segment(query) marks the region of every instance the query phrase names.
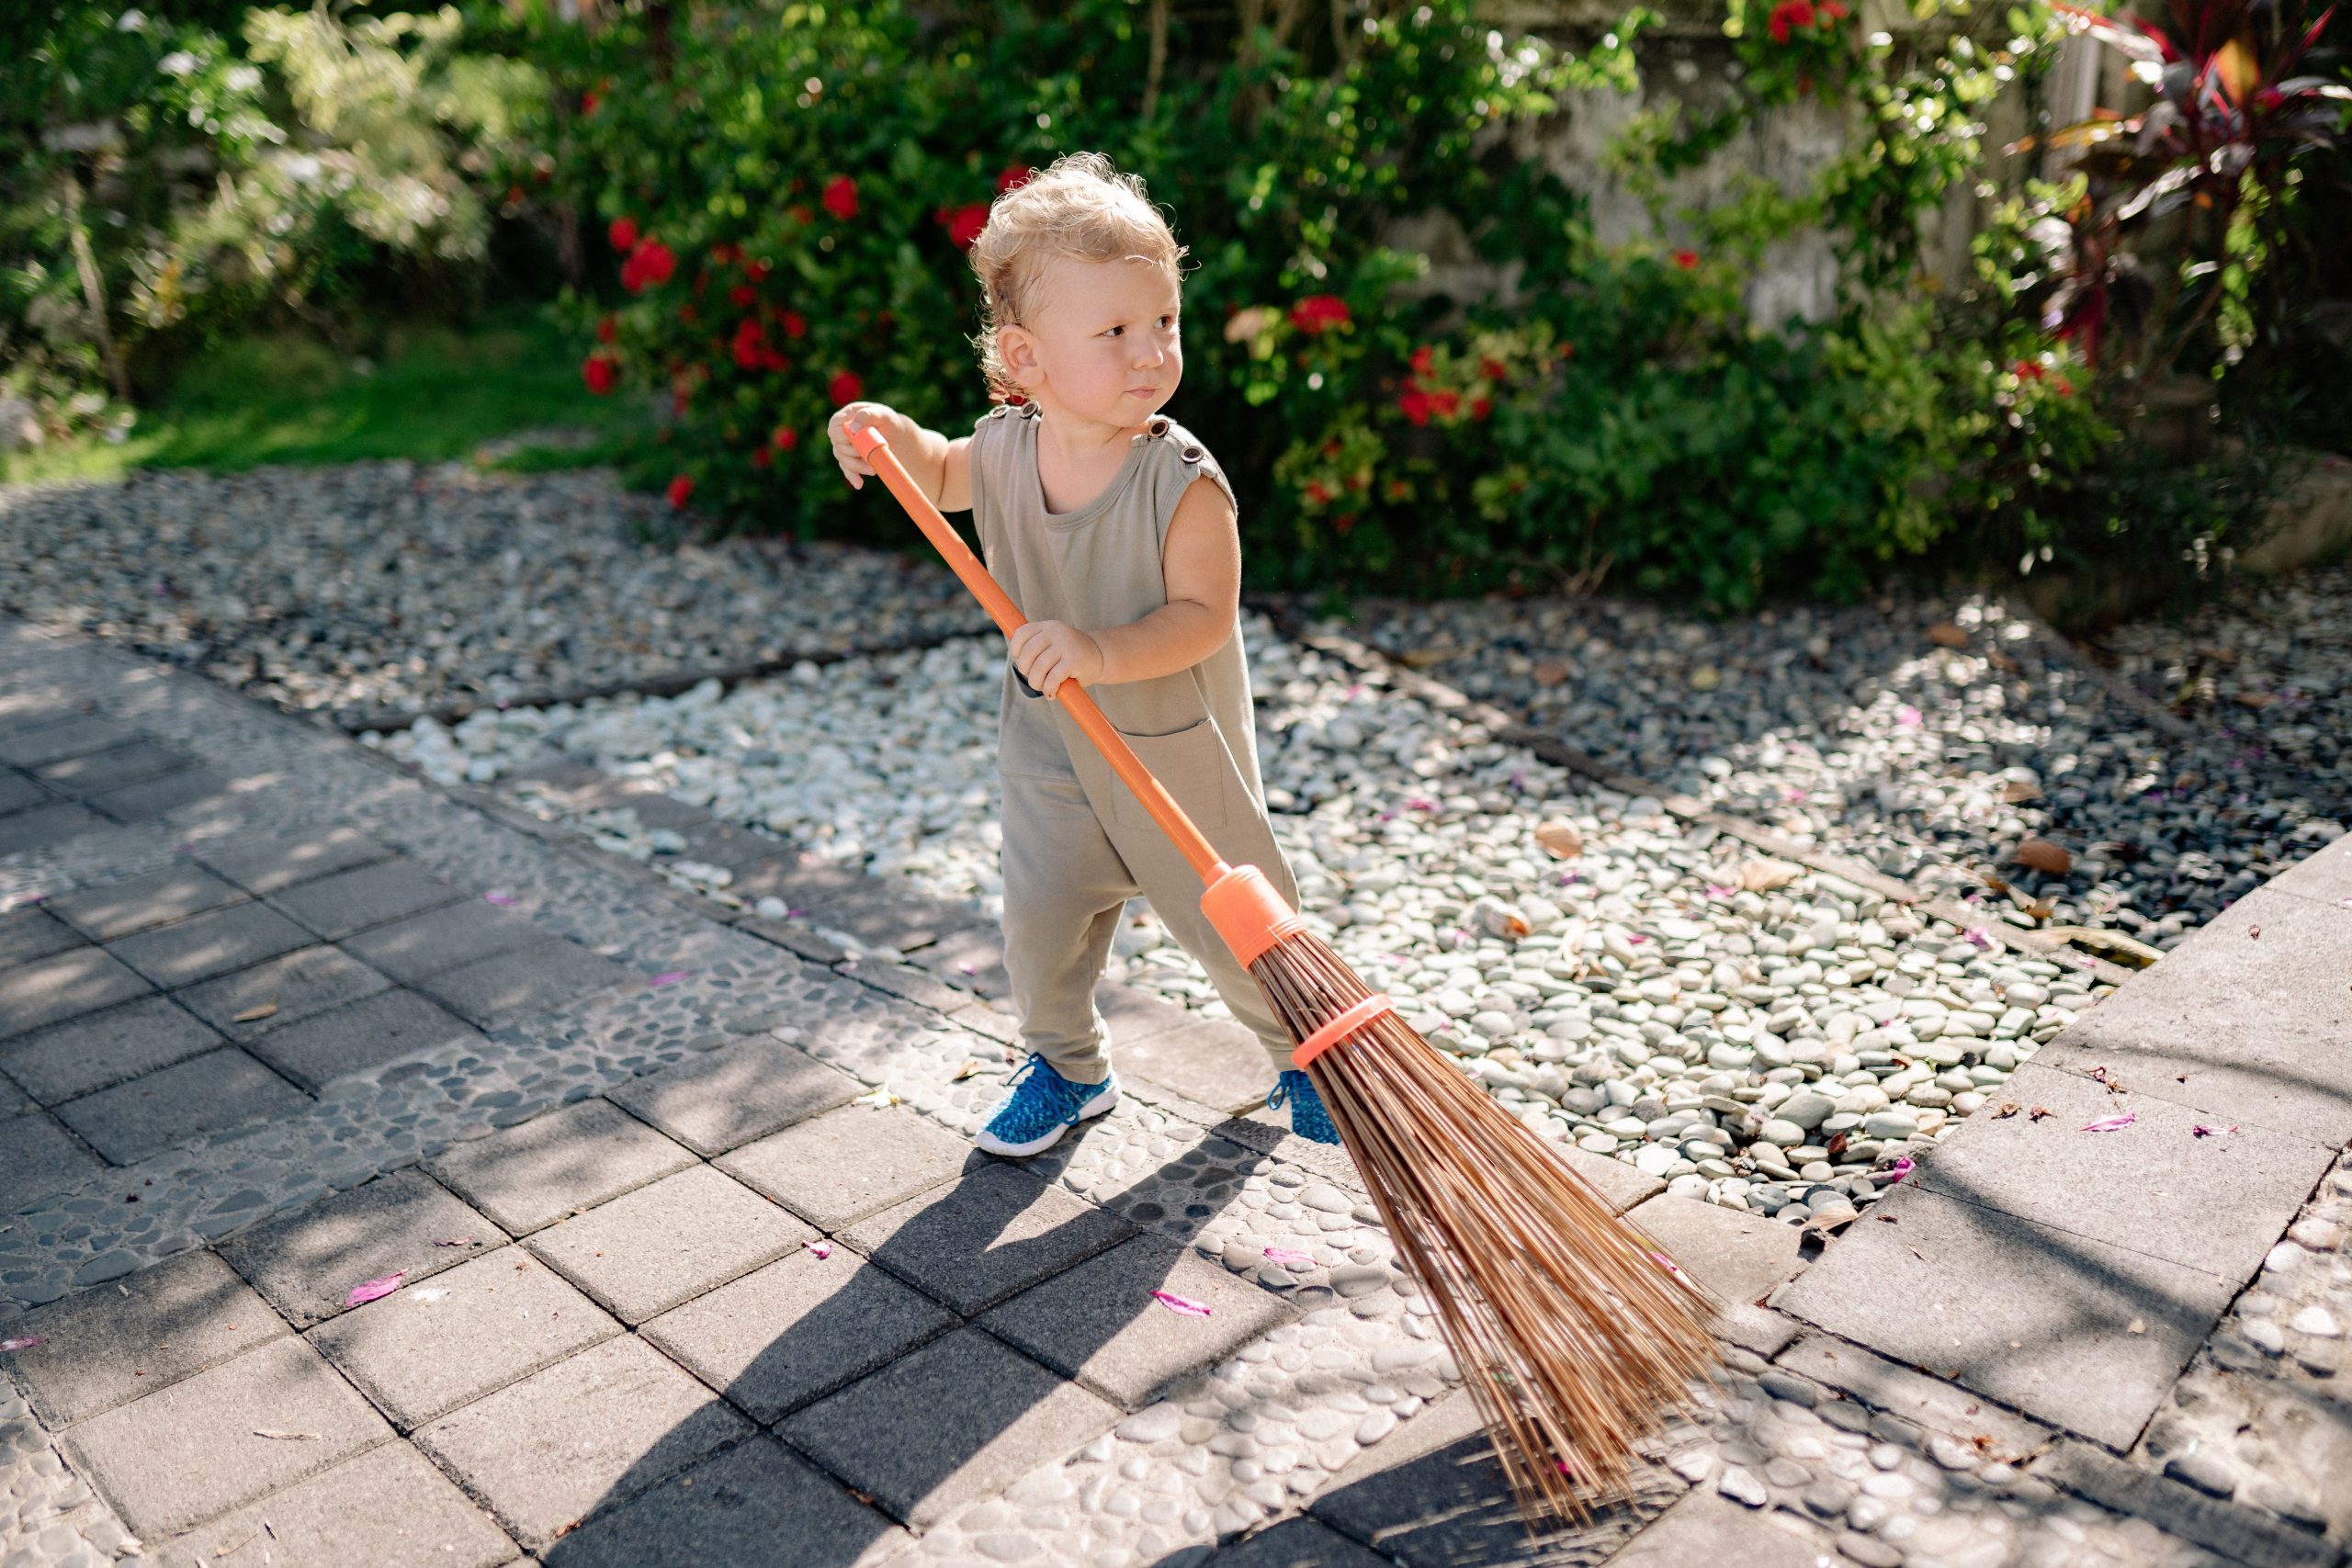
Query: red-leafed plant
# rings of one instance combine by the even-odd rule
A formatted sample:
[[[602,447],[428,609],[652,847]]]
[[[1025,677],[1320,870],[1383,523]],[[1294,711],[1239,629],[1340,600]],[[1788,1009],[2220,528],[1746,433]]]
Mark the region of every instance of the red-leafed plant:
[[[2305,171],[2324,171],[2314,156],[2339,145],[2352,89],[2311,69],[2335,7],[2313,14],[2310,0],[2172,0],[2170,29],[2133,16],[2109,17],[2058,0],[2054,7],[2076,28],[2124,53],[2154,96],[2143,110],[2127,115],[2109,111],[2041,138],[2045,145],[2080,149],[2081,192],[2063,212],[2064,253],[2061,281],[2050,299],[2045,324],[2076,342],[2088,363],[2135,378],[2175,368],[2210,368],[2277,332],[2301,262],[2294,219],[2298,202],[2329,199],[2303,187]]]

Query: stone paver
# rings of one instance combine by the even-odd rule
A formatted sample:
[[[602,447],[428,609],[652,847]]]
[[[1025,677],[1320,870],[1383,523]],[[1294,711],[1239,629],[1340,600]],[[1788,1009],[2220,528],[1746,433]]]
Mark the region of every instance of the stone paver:
[[[429,1171],[514,1236],[525,1236],[572,1213],[585,1211],[695,1163],[693,1154],[603,1099],[581,1102],[481,1139],[457,1145],[427,1162]]]
[[[636,979],[632,972],[571,942],[552,939],[537,942],[452,969],[442,971],[415,982],[418,988],[470,1022],[486,1028],[513,1015],[559,1006]]]
[[[269,961],[176,992],[178,1003],[231,1038],[244,1042],[379,993],[390,985],[386,976],[334,947],[322,944],[301,948]]]
[[[153,1548],[141,1561],[165,1568],[242,1568],[247,1562],[288,1568],[497,1568],[519,1555],[511,1540],[422,1455],[404,1443],[383,1444],[198,1529]]]
[[[1207,1367],[1295,1315],[1278,1297],[1161,1237],[1138,1236],[1039,1284],[989,1312],[979,1325],[1036,1359],[1125,1409],[1138,1408],[1163,1386]],[[1154,1297],[1155,1290],[1210,1310],[1205,1318],[1175,1309]]]
[[[56,797],[33,779],[15,770],[0,771],[0,817],[52,801]]]
[[[192,916],[186,919],[110,942],[107,951],[162,987],[187,986],[259,963],[309,944],[312,939],[301,927],[264,905],[247,902]]]
[[[215,1255],[196,1250],[101,1289],[84,1292],[10,1321],[7,1335],[47,1341],[12,1354],[9,1368],[42,1418],[53,1427],[67,1427],[167,1387],[288,1331],[274,1312]]]
[[[913,1352],[859,1382],[788,1418],[779,1434],[896,1517],[921,1529],[977,1498],[992,1495],[1041,1461],[1074,1449],[1116,1419],[1115,1408],[977,1330],[968,1327]]]
[[[1307,1517],[1290,1518],[1209,1557],[1202,1568],[1391,1568],[1391,1562]]]
[[[2120,1448],[2131,1443],[2236,1291],[2237,1281],[1905,1186],[1875,1211],[1896,1223],[1864,1222],[1774,1298],[1774,1304],[1814,1324],[2043,1419]]]
[[[98,716],[78,716],[58,719],[50,723],[12,729],[0,737],[0,763],[29,769],[140,739],[137,730]]]
[[[1627,1212],[1627,1218],[1708,1292],[1727,1303],[1757,1302],[1801,1267],[1801,1238],[1795,1227],[1759,1216],[1678,1197],[1658,1196]]]
[[[706,1157],[719,1155],[779,1129],[848,1102],[865,1089],[856,1079],[776,1039],[755,1036],[615,1089],[609,1098]]]
[[[257,1121],[295,1112],[310,1102],[303,1093],[236,1047],[225,1046],[55,1107],[57,1116],[114,1165],[129,1165],[205,1134],[222,1133]]]
[[[339,827],[322,831],[291,835],[268,831],[198,847],[198,861],[251,892],[266,896],[305,882],[389,858],[393,852],[352,827]]]
[[[143,977],[101,948],[82,946],[0,971],[0,1039],[82,1015],[147,993],[154,987]]]
[[[106,793],[151,776],[186,767],[192,761],[185,754],[142,739],[49,764],[35,770],[39,778],[50,787],[69,796],[83,797]]]
[[[961,1179],[861,1222],[842,1234],[845,1239],[888,1269],[967,1315],[976,1314],[1126,1238],[1135,1229],[1124,1221],[1005,1164],[983,1165]]]
[[[1190,1019],[1171,1029],[1153,1032],[1137,1040],[1123,1039],[1114,1021],[1111,1033],[1122,1074],[1160,1084],[1199,1102],[1226,1111],[1240,1111],[1261,1104],[1276,1083],[1276,1073],[1263,1047],[1246,1028],[1226,1020]]]
[[[52,1105],[118,1084],[219,1047],[223,1038],[169,998],[151,996],[0,1043],[0,1068],[44,1104]]]
[[[1831,1544],[1825,1531],[1785,1513],[1758,1514],[1710,1490],[1695,1490],[1643,1529],[1628,1545],[1608,1560],[1611,1568],[1692,1568],[1699,1564],[1736,1564],[1740,1568],[1815,1568],[1825,1561],[1824,1549]]]
[[[543,1551],[576,1523],[655,1486],[720,1447],[754,1430],[741,1416],[636,1337],[623,1336],[587,1349],[423,1427],[415,1435],[416,1443],[491,1509],[526,1548]]]
[[[435,876],[413,861],[389,860],[290,886],[267,895],[271,903],[319,935],[332,942],[463,897],[462,890]]]
[[[0,968],[56,953],[83,944],[82,935],[40,906],[0,914]]]
[[[848,1249],[836,1245],[824,1258],[805,1247],[650,1321],[642,1335],[763,1425],[867,1374],[931,1338],[960,1326],[960,1319]]]
[[[853,1499],[838,1483],[809,1467],[773,1439],[763,1436],[738,1445],[589,1523],[557,1543],[545,1558],[549,1568],[639,1568],[657,1562],[667,1568],[746,1568],[806,1564],[809,1568],[870,1568],[910,1547],[913,1540],[886,1517]]]
[[[0,817],[0,856],[49,849],[68,840],[87,835],[107,825],[107,819],[77,804],[62,803],[38,807]]]
[[[518,1247],[507,1247],[475,1254],[453,1269],[349,1312],[311,1331],[309,1340],[402,1430],[412,1429],[489,1392],[504,1386],[622,1331],[619,1325],[574,1289]]]
[[[303,1479],[391,1435],[382,1419],[301,1338],[280,1337],[184,1381],[69,1428],[61,1438],[70,1460],[88,1474],[134,1532],[161,1540]]]
[[[249,895],[196,865],[181,865],[92,890],[66,895],[52,901],[49,908],[95,940],[107,942],[207,910],[246,900]]]
[[[161,819],[187,808],[218,801],[229,794],[228,781],[206,769],[192,767],[157,774],[123,787],[89,796],[89,804],[119,822],[137,824]]]
[[[471,1027],[426,998],[406,990],[388,990],[258,1036],[248,1043],[252,1051],[294,1081],[314,1089],[346,1075],[371,1071],[395,1060],[454,1040],[476,1038]]]
[[[105,1163],[46,1114],[31,1113],[0,1119],[0,1215],[10,1213],[25,1204],[76,1185],[106,1169]]]
[[[478,899],[446,906],[350,937],[345,944],[350,952],[379,970],[407,985],[536,942],[544,937],[544,931],[522,914]]]
[[[418,1171],[404,1171],[379,1179],[355,1190],[270,1221],[221,1244],[221,1255],[297,1328],[307,1328],[342,1314],[349,1290],[364,1281],[403,1271],[410,1287],[466,1260],[474,1249],[438,1244],[467,1239],[492,1246],[506,1239],[489,1221]]]
[[[951,1179],[986,1159],[969,1144],[903,1107],[881,1111],[852,1105],[818,1116],[728,1154],[716,1162],[719,1168],[801,1214],[820,1228],[831,1232]]]
[[[525,1245],[625,1321],[637,1325],[800,1246],[818,1234],[786,1211],[711,1168],[698,1164],[530,1235]]]

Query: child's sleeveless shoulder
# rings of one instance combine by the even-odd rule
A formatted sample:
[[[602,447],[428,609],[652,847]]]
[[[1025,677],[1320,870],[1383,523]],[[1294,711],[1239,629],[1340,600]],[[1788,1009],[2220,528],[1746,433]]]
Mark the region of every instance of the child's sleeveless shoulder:
[[[1183,426],[1163,416],[1154,416],[1145,434],[1136,439],[1149,448],[1145,475],[1152,509],[1162,539],[1180,502],[1195,480],[1205,478],[1214,482],[1238,512],[1238,502],[1228,477],[1203,442]]]
[[[1006,487],[1017,442],[1017,427],[1023,415],[1021,410],[1000,403],[976,420],[967,457],[970,488],[976,515],[994,506],[1001,496],[1010,493]]]

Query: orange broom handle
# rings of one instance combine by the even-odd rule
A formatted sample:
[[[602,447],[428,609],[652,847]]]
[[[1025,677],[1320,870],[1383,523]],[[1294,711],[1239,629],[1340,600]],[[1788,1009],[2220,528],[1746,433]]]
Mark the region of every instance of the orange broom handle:
[[[849,428],[851,440],[961,581],[986,609],[1008,638],[1027,623],[1024,616],[894,455],[880,429],[870,424]],[[1074,681],[1065,681],[1057,697],[1206,884],[1215,882],[1229,869],[1183,810],[1139,759],[1088,694]]]

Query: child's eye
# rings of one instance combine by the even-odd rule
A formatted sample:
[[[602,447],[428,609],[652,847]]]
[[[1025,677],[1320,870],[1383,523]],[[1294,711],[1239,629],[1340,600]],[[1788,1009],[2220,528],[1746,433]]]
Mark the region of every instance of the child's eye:
[[[1176,324],[1177,318],[1172,314],[1167,314],[1159,318],[1158,324],[1162,331],[1172,331]]]
[[[1103,335],[1109,337],[1115,338],[1123,334],[1125,330],[1124,326],[1115,326],[1107,330]]]

